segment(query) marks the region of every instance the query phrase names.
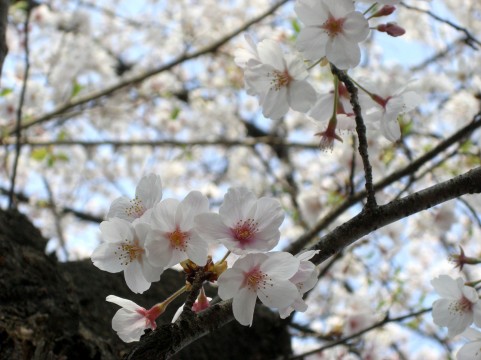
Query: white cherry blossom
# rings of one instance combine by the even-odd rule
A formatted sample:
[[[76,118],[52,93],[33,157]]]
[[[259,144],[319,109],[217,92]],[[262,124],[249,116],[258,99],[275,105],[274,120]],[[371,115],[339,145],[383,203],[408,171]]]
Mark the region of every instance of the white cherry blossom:
[[[131,222],[144,216],[146,221],[148,222],[151,209],[155,204],[159,202],[162,196],[162,186],[160,177],[155,174],[149,174],[149,175],[142,177],[137,186],[134,199],[129,199],[124,196],[120,197],[113,201],[109,210],[107,217],[108,220],[115,217],[127,220]]]
[[[299,53],[295,53],[283,54],[282,50],[279,43],[270,39],[266,39],[259,43],[257,47],[258,61],[254,56],[246,63],[245,76],[246,87],[249,94],[259,96],[259,102],[263,109],[263,115],[268,118],[277,119],[286,114],[289,108],[301,112],[307,112],[315,101],[317,97],[316,92],[312,86],[307,80],[308,74],[303,60]]]
[[[191,260],[199,266],[205,266],[207,259],[208,245],[206,241],[199,236],[194,226],[194,218],[198,215],[208,211],[208,199],[198,191],[191,191],[182,202],[174,199],[167,199],[162,201],[156,205],[152,212],[151,221],[151,230],[148,234],[145,247],[147,252],[147,259],[153,266],[167,268],[187,259]]]
[[[474,322],[477,326],[481,326],[481,305],[477,292],[473,287],[465,286],[462,278],[454,279],[447,275],[441,275],[430,282],[436,291],[442,298],[434,302],[432,313],[434,322],[438,325],[448,327],[448,336],[452,337],[461,333]]]
[[[236,320],[243,325],[252,325],[256,300],[258,296],[264,305],[273,308],[285,308],[294,302],[299,293],[297,288],[289,279],[299,270],[299,260],[290,254],[285,252],[279,252],[270,254],[248,254],[236,261],[231,268],[226,270],[218,279],[219,288],[218,293],[223,300],[233,298],[233,313]]]
[[[285,308],[279,309],[280,317],[284,319],[290,315],[293,310],[303,312],[307,310],[307,305],[303,299],[303,295],[317,284],[318,280],[318,269],[313,263],[309,261],[319,250],[315,251],[311,251],[307,251],[296,256],[300,263],[299,268],[295,274],[289,279],[298,289],[298,295],[294,302]]]
[[[164,268],[151,266],[146,258],[144,244],[150,228],[148,224],[140,222],[133,224],[125,220],[118,218],[113,218],[100,224],[100,229],[104,243],[100,244],[94,251],[91,256],[94,265],[102,270],[113,273],[124,271],[125,280],[129,288],[136,293],[142,293],[150,288],[152,282],[159,281]]]
[[[117,311],[112,320],[112,327],[117,333],[120,338],[125,342],[139,341],[144,332],[145,329],[150,329],[155,330],[157,325],[155,321],[157,317],[163,313],[165,310],[158,306],[154,306],[148,310],[138,305],[130,300],[121,298],[110,294],[106,299],[108,301],[123,307]]]
[[[369,33],[369,25],[362,13],[355,11],[353,1],[349,0],[298,0],[296,4],[295,10],[300,20],[306,27],[301,30],[297,39],[297,47],[309,61],[317,61],[324,57],[336,66],[342,69],[352,68],[359,64],[361,56],[360,48],[358,43],[365,40]]]
[[[385,138],[393,142],[399,140],[401,136],[400,126],[397,120],[399,115],[403,114],[410,111],[416,107],[421,101],[419,94],[412,90],[408,90],[408,85],[400,88],[394,91],[388,88],[384,89],[377,89],[377,93],[371,93],[370,97],[373,102],[370,109],[364,99],[363,104],[366,109],[366,125],[370,128],[379,129]]]
[[[466,338],[470,341],[461,347],[461,349],[457,352],[456,357],[457,360],[481,360],[481,332],[472,328],[467,328],[461,335]]]
[[[234,253],[240,255],[252,252],[264,252],[273,249],[277,244],[280,238],[279,228],[284,218],[284,212],[278,200],[270,198],[264,197],[257,199],[254,193],[246,188],[240,187],[238,188],[230,188],[224,198],[224,201],[219,210],[219,214],[209,213],[199,215],[196,219],[198,230],[203,237],[209,240],[215,240],[219,241],[228,249]]]

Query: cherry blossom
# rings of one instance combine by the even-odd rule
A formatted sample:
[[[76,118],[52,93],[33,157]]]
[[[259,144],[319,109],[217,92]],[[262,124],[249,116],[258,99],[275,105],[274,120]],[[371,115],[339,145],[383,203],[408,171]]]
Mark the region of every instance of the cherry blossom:
[[[454,279],[447,275],[442,275],[430,281],[437,293],[441,295],[442,299],[436,300],[433,304],[433,309],[432,313],[434,322],[438,325],[448,327],[448,336],[452,337],[461,333],[470,325],[474,322],[477,326],[481,326],[481,304],[477,292],[473,287],[465,286],[462,278]]]
[[[208,211],[208,199],[198,191],[191,191],[182,202],[174,199],[167,199],[162,201],[156,205],[152,212],[151,223],[151,230],[148,234],[145,247],[147,252],[147,259],[153,266],[167,268],[179,263],[184,260],[189,259],[200,266],[204,266],[207,261],[208,245],[206,241],[199,236],[194,226],[194,218],[198,215]]]
[[[353,2],[350,0],[299,0],[296,4],[295,10],[300,20],[306,27],[301,30],[297,39],[297,47],[309,61],[317,61],[325,57],[336,66],[342,69],[352,68],[359,64],[361,56],[360,48],[358,43],[365,40],[369,33],[369,25],[362,13],[355,11]]]
[[[224,202],[219,209],[219,214],[209,213],[199,215],[196,219],[199,233],[206,239],[219,241],[231,251],[236,254],[242,255],[251,252],[264,252],[273,249],[278,243],[280,236],[279,228],[284,218],[284,213],[280,204],[277,200],[265,197],[257,199],[253,192],[243,187],[238,188],[230,188],[224,198]]]
[[[108,220],[115,217],[127,220],[131,222],[145,215],[147,221],[149,217],[150,210],[155,204],[159,202],[162,196],[162,186],[160,176],[153,174],[149,174],[149,175],[142,177],[137,186],[134,199],[129,199],[124,196],[120,197],[113,201],[109,210],[107,217]]]
[[[164,312],[164,308],[157,305],[148,310],[138,305],[130,300],[121,298],[113,295],[108,295],[106,300],[123,307],[117,311],[112,320],[112,327],[117,333],[120,338],[125,342],[139,341],[144,332],[145,329],[150,329],[155,330],[157,326],[155,320],[159,316]]]
[[[295,284],[298,290],[298,295],[294,302],[287,307],[279,310],[280,316],[283,319],[290,315],[292,311],[303,312],[307,310],[307,305],[303,299],[303,295],[317,284],[318,280],[318,272],[317,268],[313,263],[309,261],[318,251],[307,251],[296,256],[300,263],[298,271],[288,280]]]
[[[461,335],[466,338],[470,341],[461,347],[461,349],[457,352],[456,357],[457,360],[481,360],[481,332],[472,328],[467,328]]]
[[[370,98],[374,101],[375,107],[371,108],[366,111],[366,126],[373,128],[379,129],[385,138],[393,142],[399,140],[401,136],[400,126],[397,120],[399,115],[403,114],[412,110],[419,104],[421,100],[419,95],[414,91],[408,90],[407,86],[404,86],[395,91],[387,89],[380,95],[378,94],[370,93]]]
[[[299,260],[290,254],[282,252],[267,254],[248,254],[240,258],[233,264],[232,268],[228,269],[219,277],[218,282],[219,287],[218,294],[223,300],[233,298],[233,311],[235,319],[242,325],[252,325],[256,300],[258,296],[264,305],[274,308],[285,308],[293,303],[297,298],[299,293],[297,287],[289,280],[299,269]]]
[[[140,222],[133,224],[125,220],[118,218],[113,218],[109,220],[102,222],[100,226],[102,237],[105,242],[99,245],[94,251],[91,256],[94,265],[102,270],[113,273],[124,271],[125,280],[129,288],[136,293],[142,293],[150,288],[151,282],[159,281],[164,268],[151,266],[146,258],[144,244],[150,228],[148,224]]]
[[[257,49],[259,60],[251,60],[246,63],[245,78],[247,92],[252,95],[258,95],[260,104],[263,109],[263,115],[273,119],[277,119],[285,115],[290,108],[297,111],[303,112],[307,112],[315,101],[317,97],[316,92],[312,86],[306,79],[308,75],[305,64],[300,54],[296,53],[283,54],[280,44],[273,40],[267,39],[258,44]]]

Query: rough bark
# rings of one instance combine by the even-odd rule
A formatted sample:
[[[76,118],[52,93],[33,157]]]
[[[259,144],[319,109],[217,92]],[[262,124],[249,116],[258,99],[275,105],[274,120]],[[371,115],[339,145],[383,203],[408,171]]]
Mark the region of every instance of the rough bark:
[[[176,327],[168,323],[184,299],[178,299],[161,318],[158,329],[144,336],[139,343],[124,344],[111,328],[111,319],[119,307],[104,300],[107,295],[112,294],[131,299],[146,308],[164,299],[184,283],[183,275],[175,271],[164,272],[161,282],[153,284],[152,288],[142,295],[135,295],[126,286],[122,274],[111,274],[98,270],[88,260],[64,263],[57,262],[55,258],[44,254],[46,241],[39,232],[24,216],[17,211],[0,211],[0,360],[47,359],[116,359],[128,357],[132,359],[161,359],[179,349],[175,347],[175,336],[196,329],[189,329],[185,322]],[[251,329],[232,322],[189,345],[171,358],[178,359],[268,359],[281,358],[291,353],[289,334],[280,319],[265,309],[260,308]]]

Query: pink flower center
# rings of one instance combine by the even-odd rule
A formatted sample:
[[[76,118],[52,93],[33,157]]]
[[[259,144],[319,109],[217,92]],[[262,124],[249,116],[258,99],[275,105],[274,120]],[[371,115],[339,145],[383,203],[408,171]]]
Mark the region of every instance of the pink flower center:
[[[257,291],[261,289],[265,289],[267,284],[267,280],[269,279],[267,274],[263,273],[259,268],[260,267],[255,267],[245,274],[244,282],[244,286],[247,286],[249,290],[253,291]]]
[[[329,37],[334,37],[342,33],[343,33],[343,25],[345,21],[345,18],[343,18],[337,19],[331,16],[321,25],[321,28],[325,30],[327,33]]]
[[[185,251],[186,247],[186,239],[188,239],[190,233],[186,232],[182,232],[177,226],[176,230],[168,234],[168,237],[170,241],[171,245],[174,249]]]
[[[141,257],[144,252],[144,249],[138,245],[138,241],[135,241],[133,244],[129,243],[125,243],[120,245],[117,247],[118,251],[115,251],[114,254],[119,256],[119,260],[121,261],[121,265],[127,265],[133,261],[136,260]]]
[[[451,302],[448,308],[451,313],[456,313],[460,315],[464,313],[467,313],[472,311],[473,303],[468,299],[464,296],[462,296],[462,298],[456,301]]]
[[[136,197],[129,202],[131,202],[131,206],[126,209],[126,214],[130,217],[138,218],[142,216],[145,213],[146,209],[143,204],[141,200],[137,197]]]
[[[165,311],[161,310],[158,306],[153,306],[151,309],[147,310],[143,308],[137,309],[136,312],[141,315],[145,318],[145,328],[150,328],[153,330],[155,330],[157,326],[155,320]]]
[[[373,95],[372,98],[375,102],[379,104],[385,111],[387,104],[392,97],[390,96],[383,98],[377,95]]]
[[[277,91],[281,89],[283,87],[288,86],[293,79],[289,73],[287,69],[283,71],[275,70],[271,73],[268,73],[268,77],[272,78],[271,79],[271,89],[273,89]]]
[[[244,220],[246,221],[239,220],[233,229],[231,229],[234,237],[241,244],[248,244],[254,239],[255,235],[258,231],[258,223],[251,219]]]

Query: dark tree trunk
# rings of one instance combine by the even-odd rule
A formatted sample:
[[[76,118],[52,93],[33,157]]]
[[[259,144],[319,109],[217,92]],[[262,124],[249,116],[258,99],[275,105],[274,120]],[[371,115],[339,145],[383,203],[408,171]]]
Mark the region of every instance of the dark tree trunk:
[[[149,347],[149,353],[159,355],[143,359],[162,358],[163,344],[147,344],[147,339],[154,336],[144,336],[140,343],[126,344],[121,341],[111,327],[111,319],[119,307],[104,300],[110,294],[130,299],[142,306],[149,307],[162,300],[184,284],[183,274],[170,270],[163,274],[160,282],[154,284],[144,295],[135,295],[126,286],[122,274],[110,274],[95,268],[89,259],[76,262],[60,263],[52,256],[44,255],[46,241],[27,218],[15,211],[0,211],[0,360],[33,359],[43,360],[50,359],[117,359],[125,357],[134,349],[142,348],[143,344]],[[262,308],[262,315],[257,314],[252,328],[241,326],[234,321],[193,343],[172,357],[178,359],[270,359],[283,358],[291,353],[290,338],[283,322]],[[159,321],[159,330],[165,331],[162,323],[169,323],[175,311],[183,302],[183,298],[173,303]]]

